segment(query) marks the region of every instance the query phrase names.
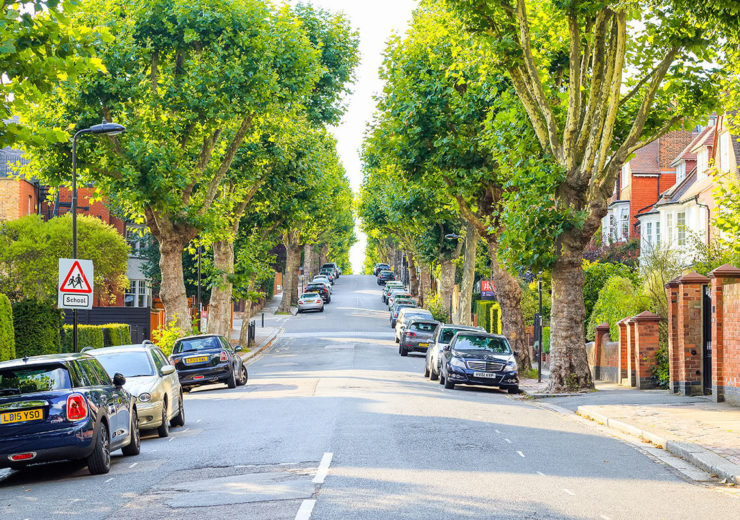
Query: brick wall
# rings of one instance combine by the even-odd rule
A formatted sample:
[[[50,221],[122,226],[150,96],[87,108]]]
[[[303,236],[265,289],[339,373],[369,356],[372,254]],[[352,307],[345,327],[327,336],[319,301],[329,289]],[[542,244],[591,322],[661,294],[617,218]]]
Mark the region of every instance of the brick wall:
[[[724,400],[740,406],[740,278],[730,279],[726,279],[723,285],[724,339],[722,351],[720,355],[722,360],[722,370],[717,379],[717,385],[724,386]]]
[[[635,238],[639,237],[637,225],[638,221],[636,217],[637,213],[644,208],[657,202],[658,198],[658,190],[659,176],[654,176],[650,177],[646,176],[633,176],[630,205],[630,219],[629,234],[630,238]]]
[[[660,151],[659,166],[661,170],[670,169],[670,163],[685,149],[695,136],[691,131],[679,130],[671,132],[660,138]]]

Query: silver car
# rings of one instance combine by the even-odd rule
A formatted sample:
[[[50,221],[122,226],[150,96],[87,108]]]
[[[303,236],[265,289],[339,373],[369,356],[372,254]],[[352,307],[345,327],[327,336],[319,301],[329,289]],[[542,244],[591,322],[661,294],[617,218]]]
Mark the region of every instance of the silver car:
[[[411,317],[420,317],[433,320],[432,314],[429,310],[415,307],[405,307],[400,309],[395,325],[395,339],[396,343],[399,343],[402,334],[406,326],[406,324]]]
[[[320,294],[314,292],[312,293],[306,293],[302,294],[298,300],[298,313],[300,313],[309,310],[313,310],[321,312],[325,311],[324,310],[324,302]]]
[[[410,352],[427,352],[431,343],[433,344],[436,331],[441,324],[440,322],[421,317],[414,317],[409,319],[400,339],[399,346],[399,354],[405,357]]]
[[[139,419],[139,430],[156,428],[160,437],[168,437],[170,426],[183,426],[185,422],[185,414],[183,402],[183,393],[175,367],[170,364],[166,357],[156,345],[149,343],[130,345],[92,349],[88,353],[98,359],[109,375],[121,373],[126,377],[125,390],[135,396]]]
[[[484,328],[480,327],[465,326],[459,325],[444,324],[438,328],[433,340],[426,352],[425,368],[424,375],[434,381],[439,378],[440,368],[440,355],[442,351],[451,341],[457,332],[464,331],[469,331],[486,332]]]

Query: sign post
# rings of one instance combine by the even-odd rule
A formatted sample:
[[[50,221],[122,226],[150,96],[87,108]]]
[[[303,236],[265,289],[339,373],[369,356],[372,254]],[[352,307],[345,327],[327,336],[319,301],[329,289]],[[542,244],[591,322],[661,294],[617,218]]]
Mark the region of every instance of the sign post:
[[[73,309],[75,315],[73,323],[73,350],[77,353],[77,309],[92,309],[94,283],[94,269],[92,260],[70,259],[60,258],[58,276],[58,309]]]

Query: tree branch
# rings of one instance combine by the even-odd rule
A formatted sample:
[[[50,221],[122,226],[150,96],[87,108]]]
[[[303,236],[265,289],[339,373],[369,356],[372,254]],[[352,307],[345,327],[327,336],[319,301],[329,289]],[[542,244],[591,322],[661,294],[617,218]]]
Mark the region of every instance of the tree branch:
[[[581,61],[580,51],[581,39],[579,30],[577,14],[574,6],[569,9],[568,22],[570,42],[569,93],[568,106],[563,143],[563,151],[566,161],[566,167],[569,171],[574,167],[576,158],[574,153],[575,149],[573,145],[577,132],[580,113],[581,89],[581,71],[579,66]]]

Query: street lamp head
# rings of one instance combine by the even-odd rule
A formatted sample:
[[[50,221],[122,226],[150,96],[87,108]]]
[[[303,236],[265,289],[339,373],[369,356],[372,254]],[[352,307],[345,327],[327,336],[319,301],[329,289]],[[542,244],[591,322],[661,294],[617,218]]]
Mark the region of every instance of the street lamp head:
[[[113,136],[125,132],[125,127],[121,125],[113,123],[108,123],[104,118],[101,124],[91,126],[89,129],[90,133],[95,134],[100,134]]]
[[[459,239],[460,237],[460,236],[454,233],[448,233],[450,234],[446,234],[445,237],[447,239]]]

